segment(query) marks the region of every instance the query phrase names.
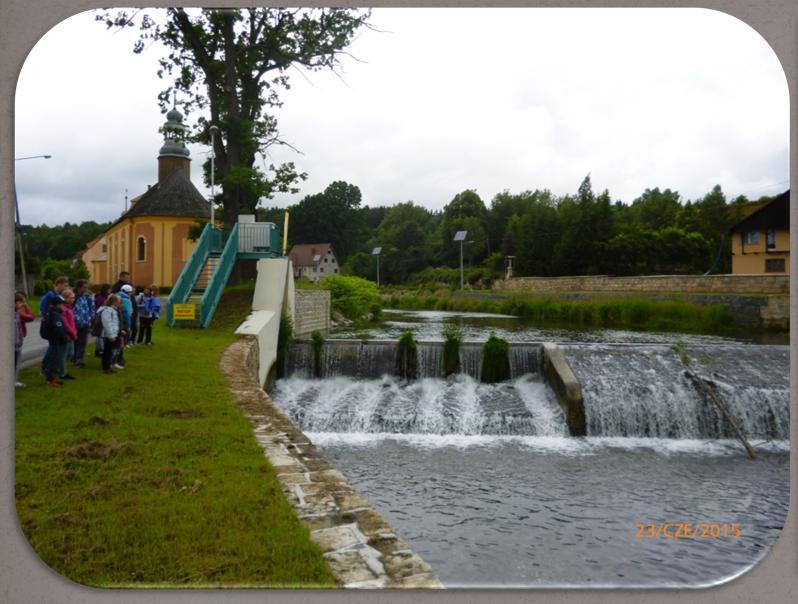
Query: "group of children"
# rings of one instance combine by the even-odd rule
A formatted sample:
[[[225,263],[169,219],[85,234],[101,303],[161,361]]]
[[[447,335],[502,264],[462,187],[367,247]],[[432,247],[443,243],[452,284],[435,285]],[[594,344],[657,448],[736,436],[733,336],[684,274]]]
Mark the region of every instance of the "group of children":
[[[102,370],[110,375],[125,366],[124,349],[139,344],[152,345],[152,326],[162,313],[156,285],[145,288],[138,295],[130,280],[130,273],[122,271],[115,285],[103,284],[95,295],[90,291],[86,280],[77,280],[74,289],[70,287],[68,277],[59,277],[52,288],[40,299],[41,337],[49,343],[40,368],[47,383],[55,387],[62,386],[65,380],[76,379],[67,371],[67,361],[71,360],[75,367],[85,367],[85,355],[89,337],[96,337],[95,356],[102,358]],[[18,377],[21,347],[27,332],[27,325],[34,317],[24,295],[18,292],[15,297],[15,322],[16,326],[15,361]],[[17,377],[16,387],[24,387]]]

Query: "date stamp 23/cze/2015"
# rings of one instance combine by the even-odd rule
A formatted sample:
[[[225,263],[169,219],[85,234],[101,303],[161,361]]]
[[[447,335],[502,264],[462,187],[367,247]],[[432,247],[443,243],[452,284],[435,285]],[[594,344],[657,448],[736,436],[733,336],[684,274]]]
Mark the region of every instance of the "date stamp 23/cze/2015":
[[[739,524],[719,523],[669,523],[649,524],[637,523],[636,538],[698,539],[737,538],[743,536]]]

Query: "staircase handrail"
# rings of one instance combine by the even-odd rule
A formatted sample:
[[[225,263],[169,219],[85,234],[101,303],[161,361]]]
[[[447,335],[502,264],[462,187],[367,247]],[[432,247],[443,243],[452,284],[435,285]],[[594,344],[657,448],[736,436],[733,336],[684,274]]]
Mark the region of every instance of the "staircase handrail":
[[[236,261],[238,250],[238,222],[233,227],[228,236],[217,266],[203,294],[200,304],[200,317],[201,325],[204,329],[209,325]]]
[[[170,293],[168,298],[167,319],[167,324],[171,326],[174,322],[172,309],[174,304],[180,304],[185,302],[204,265],[207,255],[212,249],[214,242],[217,238],[213,228],[207,222],[203,230]]]

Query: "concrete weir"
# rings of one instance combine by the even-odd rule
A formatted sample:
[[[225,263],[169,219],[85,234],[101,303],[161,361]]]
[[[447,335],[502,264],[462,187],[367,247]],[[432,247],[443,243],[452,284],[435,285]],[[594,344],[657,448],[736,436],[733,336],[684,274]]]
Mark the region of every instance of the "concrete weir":
[[[255,436],[274,469],[284,494],[305,526],[310,530],[311,539],[321,547],[335,577],[345,588],[439,588],[443,587],[428,565],[397,535],[394,529],[348,482],[345,477],[320,454],[309,440],[271,400],[261,387],[259,342],[257,336],[245,336],[227,348],[220,362],[220,368],[226,376],[235,402],[252,423]]]
[[[544,343],[543,348],[543,369],[545,377],[556,393],[558,401],[564,413],[569,431],[571,436],[586,436],[586,421],[583,397],[580,384],[570,367],[561,349],[555,343]]]

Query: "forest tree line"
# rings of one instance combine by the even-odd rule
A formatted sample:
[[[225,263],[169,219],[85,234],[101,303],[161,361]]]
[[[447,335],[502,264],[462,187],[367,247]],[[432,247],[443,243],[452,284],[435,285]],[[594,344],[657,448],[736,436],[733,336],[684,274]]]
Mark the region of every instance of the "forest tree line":
[[[364,207],[358,186],[340,181],[290,207],[289,244],[331,242],[344,273],[375,280],[377,267],[371,249],[381,247],[381,282],[390,285],[459,279],[459,245],[452,240],[457,231],[469,231],[463,253],[470,283],[487,282],[504,274],[506,257],[514,255],[513,266],[515,276],[553,276],[607,274],[622,276],[652,274],[702,274],[711,268],[715,274],[731,272],[731,253],[727,230],[746,215],[751,201],[743,195],[729,201],[719,185],[696,200],[683,201],[679,193],[671,189],[647,189],[629,204],[612,200],[607,190],[596,194],[588,174],[575,193],[558,197],[547,190],[499,193],[487,204],[473,189],[459,193],[440,211],[432,211],[411,201],[390,206]],[[270,220],[282,227],[285,208],[259,209],[259,220]],[[757,199],[758,204],[771,198]]]

